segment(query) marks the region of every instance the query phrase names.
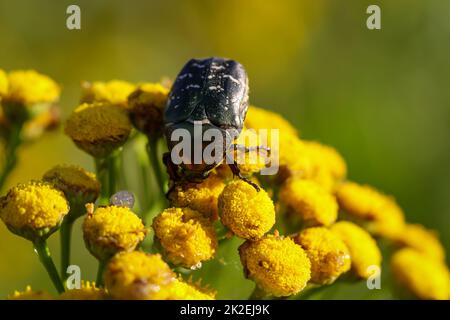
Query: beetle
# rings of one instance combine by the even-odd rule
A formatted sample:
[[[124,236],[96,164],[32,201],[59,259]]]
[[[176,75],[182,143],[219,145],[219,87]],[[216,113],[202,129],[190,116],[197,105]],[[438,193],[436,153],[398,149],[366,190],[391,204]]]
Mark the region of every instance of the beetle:
[[[162,156],[169,175],[174,183],[185,180],[192,182],[198,182],[206,178],[213,169],[222,163],[225,158],[234,175],[253,186],[259,192],[259,186],[242,175],[235,160],[229,158],[233,150],[243,150],[247,152],[252,148],[233,144],[233,135],[235,139],[242,130],[248,107],[248,78],[244,67],[237,61],[216,57],[205,59],[192,59],[188,61],[176,77],[169,94],[164,116],[165,135],[169,151]],[[201,123],[202,133],[211,128],[220,130],[223,137],[223,156],[220,161],[212,163],[185,161],[177,165],[172,161],[170,152],[176,144],[171,137],[173,132],[177,129],[184,129],[190,132],[192,138],[191,145],[195,144],[194,124]],[[202,140],[203,149],[206,145]],[[255,147],[267,149],[263,147]]]

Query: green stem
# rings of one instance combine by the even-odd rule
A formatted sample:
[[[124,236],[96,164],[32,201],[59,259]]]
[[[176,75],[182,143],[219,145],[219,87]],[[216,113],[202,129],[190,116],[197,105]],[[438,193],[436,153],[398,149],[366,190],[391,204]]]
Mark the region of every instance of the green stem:
[[[149,139],[147,147],[147,151],[151,166],[159,188],[161,198],[165,198],[165,180],[163,176],[163,172],[160,164],[160,160],[158,154],[158,139],[150,138]]]
[[[109,188],[108,167],[107,158],[95,158],[95,165],[97,178],[99,181],[101,185],[100,195],[98,201],[99,205],[107,205],[109,202]]]
[[[61,268],[60,272],[62,280],[66,280],[67,276],[67,269],[70,264],[71,244],[71,236],[73,223],[73,219],[66,218],[63,222],[60,229],[60,236],[61,258]]]
[[[116,192],[117,180],[118,175],[120,168],[120,151],[115,152],[104,158],[95,158],[95,164],[97,177],[100,182],[101,186],[101,190],[98,202],[99,205],[109,205],[109,198]]]
[[[116,191],[117,179],[115,178],[118,178],[116,173],[118,172],[118,167],[116,166],[120,163],[119,159],[119,155],[115,156],[114,155],[110,155],[107,160],[108,162],[108,178],[109,182],[108,187],[109,193],[109,197],[115,193]]]
[[[255,288],[249,297],[248,300],[262,300],[265,296],[265,294],[256,284]]]
[[[47,245],[46,240],[40,239],[34,242],[34,246],[35,250],[38,255],[41,262],[45,268],[53,283],[56,289],[61,295],[65,290],[54,263],[51,257],[49,249]]]
[[[23,123],[14,123],[12,126],[7,139],[5,149],[5,162],[2,169],[0,176],[0,190],[2,189],[9,175],[14,168],[17,162],[17,149],[21,142],[21,138],[20,136],[23,125]]]
[[[98,270],[97,269],[96,285],[100,287],[103,286],[103,275],[107,262],[108,261],[99,261]]]

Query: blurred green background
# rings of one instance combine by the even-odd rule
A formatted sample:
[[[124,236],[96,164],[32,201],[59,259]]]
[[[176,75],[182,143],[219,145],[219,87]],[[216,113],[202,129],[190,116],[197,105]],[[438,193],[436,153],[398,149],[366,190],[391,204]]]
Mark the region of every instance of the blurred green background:
[[[449,88],[450,62],[450,2],[439,0],[355,1],[243,0],[213,1],[136,1],[102,0],[98,1],[0,0],[0,68],[7,70],[33,68],[56,79],[63,87],[61,104],[64,119],[78,103],[80,80],[97,80],[122,79],[130,81],[158,81],[163,75],[173,78],[190,57],[225,56],[240,61],[250,74],[251,103],[280,112],[296,125],[304,138],[317,140],[335,146],[347,160],[350,178],[360,182],[367,182],[395,196],[405,211],[409,221],[422,223],[438,231],[447,249],[450,243],[450,234],[447,226],[450,221],[450,92]],[[51,289],[50,283],[29,242],[12,235],[0,224],[0,297],[30,284],[35,288]],[[59,163],[76,163],[93,170],[92,160],[60,132],[48,134],[35,143],[21,149],[19,165],[8,181],[8,186],[39,177],[52,166]],[[94,279],[96,262],[84,249],[78,222],[74,242],[73,263],[81,265],[83,279]],[[345,298],[390,297],[389,292],[369,292],[363,284],[335,289],[333,297]],[[222,284],[229,297],[244,297],[251,288],[251,282],[242,279],[241,267],[234,265],[234,278],[240,278],[241,288],[232,282]],[[366,7],[371,4],[380,4],[382,12],[382,29],[371,31],[366,28]],[[81,8],[81,30],[66,30],[66,9],[69,4],[78,4]],[[50,243],[58,263],[58,236],[51,236]],[[216,282],[228,282],[226,272],[215,275]]]

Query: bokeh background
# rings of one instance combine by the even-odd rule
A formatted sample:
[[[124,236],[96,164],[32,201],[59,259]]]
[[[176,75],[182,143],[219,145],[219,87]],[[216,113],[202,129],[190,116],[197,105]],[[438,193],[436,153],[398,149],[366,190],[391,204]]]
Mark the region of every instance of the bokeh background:
[[[269,0],[186,1],[182,0],[138,1],[100,0],[96,1],[0,0],[0,67],[6,70],[32,68],[55,78],[63,87],[61,104],[64,119],[77,104],[81,80],[99,80],[122,79],[134,82],[159,80],[163,76],[173,77],[190,57],[224,56],[241,61],[250,75],[251,103],[280,112],[296,125],[304,138],[317,140],[335,146],[347,160],[350,178],[360,182],[367,182],[395,196],[405,211],[409,221],[422,223],[438,231],[447,249],[450,243],[448,224],[450,220],[450,80],[450,2],[439,0],[355,1],[321,0]],[[31,243],[11,234],[0,224],[0,298],[31,283],[34,288],[51,289],[47,276],[33,253]],[[76,163],[93,170],[92,160],[80,150],[59,130],[20,150],[19,164],[10,178],[7,187],[42,175],[50,167],[59,163]],[[213,286],[218,286],[223,293],[219,297],[243,298],[251,291],[252,283],[243,279],[241,268],[232,261],[229,267],[235,270],[231,277],[225,272],[214,275]],[[369,292],[363,283],[335,287],[329,298],[390,298],[391,294],[382,283],[383,291]],[[96,262],[84,249],[78,222],[74,240],[73,263],[81,265],[83,279],[94,279]],[[366,28],[366,7],[371,4],[379,4],[382,10],[382,29],[371,31]],[[66,30],[66,9],[69,4],[78,4],[81,8],[81,30]],[[51,236],[50,244],[58,264],[58,236]],[[205,277],[214,271],[212,266],[206,266]]]

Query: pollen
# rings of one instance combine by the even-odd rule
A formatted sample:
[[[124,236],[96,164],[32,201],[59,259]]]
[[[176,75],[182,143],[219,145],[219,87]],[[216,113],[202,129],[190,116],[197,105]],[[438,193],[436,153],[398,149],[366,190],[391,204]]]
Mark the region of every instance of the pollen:
[[[127,207],[109,206],[97,208],[94,212],[88,212],[83,224],[83,234],[87,249],[101,262],[117,253],[122,251],[129,252],[134,250],[143,240],[146,234],[146,230],[140,218]]]
[[[38,181],[32,181],[28,183],[18,185],[9,190],[6,196],[0,198],[0,217],[12,232],[33,241],[42,237],[46,238],[59,227],[64,217],[69,211],[68,203],[62,192],[54,188],[51,184]]]
[[[191,183],[187,182],[176,186],[173,191],[169,193],[169,199],[172,207],[188,207],[201,213],[206,217],[212,220],[217,220],[218,216],[218,199],[225,186],[223,179],[217,174],[212,174],[200,183]]]
[[[197,267],[204,261],[206,261],[214,257],[217,247],[217,241],[214,228],[211,221],[199,212],[186,207],[187,208],[168,208],[158,215],[153,221],[153,228],[155,232],[155,237],[160,243],[168,260],[175,264],[179,264],[186,267]]]
[[[235,180],[228,184],[224,189],[219,198],[219,213],[221,222],[235,234],[239,237],[246,239],[256,239],[260,238],[272,228],[275,222],[275,211],[273,202],[264,190],[256,191],[254,187],[241,180]]]
[[[13,71],[8,74],[8,91],[4,99],[9,102],[20,104],[26,106],[30,106],[41,103],[53,103],[59,99],[60,91],[60,87],[49,77],[32,70],[16,70],[18,71]]]
[[[391,256],[391,269],[395,279],[400,285],[408,290],[413,295],[420,299],[432,300],[445,300],[449,299],[450,293],[450,277],[449,272],[445,264],[419,252],[413,249],[406,248],[398,251]]]
[[[307,226],[329,226],[336,220],[338,212],[338,207],[335,198],[322,187],[314,181],[304,180],[296,178],[290,178],[281,187],[279,196],[280,200],[286,207],[289,212],[298,215]]]
[[[311,276],[311,265],[309,260],[305,251],[291,239],[272,235],[267,235],[260,239],[255,241],[247,241],[239,247],[240,258],[243,266],[246,277],[253,280],[261,289],[269,295],[278,296],[287,296],[298,293],[305,287]]]
[[[107,103],[95,103],[93,104],[83,104],[74,110],[67,120],[65,128],[65,132],[74,142],[78,147],[93,156],[98,158],[107,156],[113,151],[123,145],[126,141],[131,131],[132,127],[126,110],[118,106]]]
[[[135,85],[125,81],[119,80],[112,80],[107,82],[102,82],[98,81],[90,83],[90,82],[82,82],[81,104],[82,103],[105,102],[123,107],[127,107],[127,101],[128,97],[135,89]]]
[[[318,284],[329,284],[333,282],[342,274],[346,272],[350,269],[351,263],[350,254],[349,250],[343,241],[335,234],[326,228],[322,227],[315,227],[305,229],[298,234],[293,240],[304,249],[311,263],[311,281]]]
[[[166,263],[164,262],[159,254],[149,254],[139,251],[123,252],[113,257],[108,264],[105,271],[105,285],[110,295],[115,299],[134,300],[148,300],[156,298],[161,290],[165,290],[170,284],[176,280],[176,276]]]
[[[371,237],[369,233],[360,227],[353,223],[345,221],[340,221],[331,226],[331,231],[339,237],[346,245],[350,253],[352,271],[359,277],[363,278],[367,278],[372,274],[371,269],[372,266],[380,267],[382,258],[380,251],[375,240]]]
[[[164,123],[163,119],[164,111],[167,101],[169,90],[159,83],[144,83],[137,88],[128,98],[128,102],[131,120],[133,124],[138,130],[151,137],[157,137],[162,136],[163,132]]]
[[[372,187],[366,185],[362,185],[352,182],[346,182],[339,185],[336,190],[336,197],[341,208],[347,213],[355,218],[363,224],[369,231],[375,235],[385,237],[389,239],[395,237],[403,230],[404,224],[404,214],[402,210],[398,205],[393,198],[383,194]]]

